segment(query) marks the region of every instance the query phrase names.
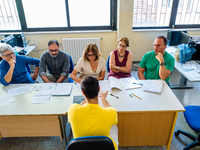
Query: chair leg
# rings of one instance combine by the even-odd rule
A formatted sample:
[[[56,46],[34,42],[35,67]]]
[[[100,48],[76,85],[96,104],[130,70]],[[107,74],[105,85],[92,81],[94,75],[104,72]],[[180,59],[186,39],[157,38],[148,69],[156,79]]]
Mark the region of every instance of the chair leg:
[[[200,146],[200,142],[197,140],[193,142],[185,147],[183,150],[189,150],[194,147],[196,146]]]
[[[195,142],[193,142],[185,147],[183,150],[189,150],[194,147],[196,146],[200,146],[200,133],[197,133],[197,137],[194,136],[186,132],[181,130],[177,130],[175,133],[175,136],[178,136],[180,133],[188,137],[189,138],[194,141]]]
[[[186,136],[192,140],[195,141],[196,139],[196,137],[192,135],[191,134],[181,130],[177,130],[175,133],[175,136],[178,136],[179,134],[180,133]]]

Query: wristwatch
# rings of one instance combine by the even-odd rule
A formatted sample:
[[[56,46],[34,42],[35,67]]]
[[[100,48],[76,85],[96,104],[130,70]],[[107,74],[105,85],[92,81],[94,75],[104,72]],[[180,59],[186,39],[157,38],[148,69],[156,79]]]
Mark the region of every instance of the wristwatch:
[[[117,66],[117,70],[119,70],[119,66]]]
[[[165,63],[163,62],[159,65],[164,66],[165,66]]]

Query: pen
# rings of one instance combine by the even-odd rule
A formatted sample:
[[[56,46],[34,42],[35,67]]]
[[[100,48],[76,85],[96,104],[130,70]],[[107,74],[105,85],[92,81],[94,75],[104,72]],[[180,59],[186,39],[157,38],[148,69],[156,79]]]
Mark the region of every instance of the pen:
[[[129,96],[133,98],[133,97],[130,93]]]
[[[110,94],[110,95],[119,99],[119,97],[114,95],[111,93]]]
[[[133,84],[139,85],[143,85],[144,84],[140,83],[133,82]]]
[[[131,94],[141,100],[143,100],[141,98],[136,95],[132,93]]]

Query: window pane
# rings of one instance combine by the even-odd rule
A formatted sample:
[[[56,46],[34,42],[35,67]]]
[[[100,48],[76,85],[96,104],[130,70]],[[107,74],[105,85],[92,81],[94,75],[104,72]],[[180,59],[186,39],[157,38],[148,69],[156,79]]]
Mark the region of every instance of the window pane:
[[[22,0],[27,26],[27,28],[32,28],[51,27],[66,27],[67,25],[66,9],[65,0],[26,0]]]
[[[69,4],[70,26],[110,26],[110,0],[68,0]]]
[[[16,7],[15,0],[0,0],[0,30],[20,30],[21,28],[19,19],[18,14]]]
[[[169,26],[170,16],[171,16],[172,0],[134,0],[133,9],[133,27],[148,27],[165,26]]]
[[[179,2],[177,14],[176,20],[175,24],[177,25],[184,24],[200,24],[200,0],[179,0]]]

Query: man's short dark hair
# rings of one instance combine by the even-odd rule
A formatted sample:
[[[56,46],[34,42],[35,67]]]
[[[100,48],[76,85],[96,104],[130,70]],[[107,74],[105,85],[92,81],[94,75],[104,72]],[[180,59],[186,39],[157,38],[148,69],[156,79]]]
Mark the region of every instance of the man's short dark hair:
[[[164,45],[167,45],[167,38],[164,36],[159,36],[156,38],[163,39],[164,43]]]
[[[97,97],[99,92],[99,83],[96,77],[90,76],[86,76],[86,77],[82,79],[81,84],[81,89],[85,95],[88,100],[92,99]]]
[[[53,39],[48,42],[48,46],[49,46],[54,43],[56,43],[59,48],[59,42],[57,40]]]

